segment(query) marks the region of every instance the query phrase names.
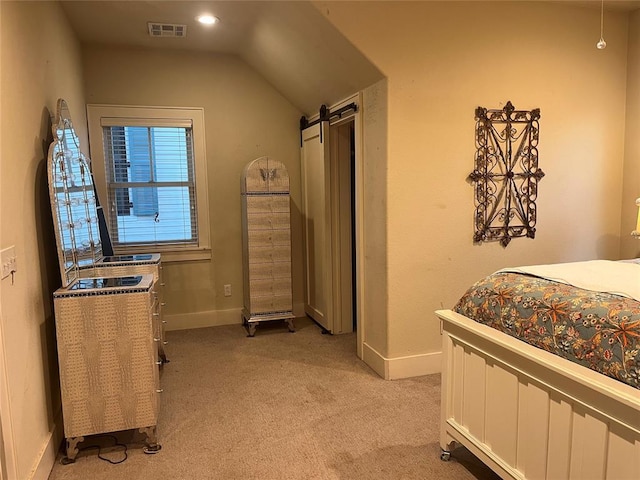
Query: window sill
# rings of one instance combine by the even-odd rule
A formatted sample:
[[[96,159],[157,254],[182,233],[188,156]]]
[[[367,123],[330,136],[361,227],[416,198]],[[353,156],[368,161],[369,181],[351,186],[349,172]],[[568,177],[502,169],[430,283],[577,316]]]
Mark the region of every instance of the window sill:
[[[210,248],[183,250],[165,250],[158,248],[154,249],[153,247],[145,248],[138,248],[115,249],[114,254],[117,255],[126,255],[156,253],[161,254],[161,261],[165,263],[211,260],[212,256]]]

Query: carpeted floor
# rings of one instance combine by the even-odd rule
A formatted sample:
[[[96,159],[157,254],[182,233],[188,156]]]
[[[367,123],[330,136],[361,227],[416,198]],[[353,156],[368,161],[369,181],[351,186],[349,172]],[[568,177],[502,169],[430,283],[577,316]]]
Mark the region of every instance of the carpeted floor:
[[[142,453],[142,436],[134,432],[119,432],[116,438],[128,444],[126,461],[113,465],[100,459],[94,445],[103,445],[100,456],[116,462],[124,458],[123,447],[110,448],[114,441],[113,436],[90,437],[79,447],[84,448],[73,465],[56,462],[49,480],[155,479],[285,480],[338,479],[342,480],[457,479],[494,480],[498,478],[466,450],[458,448],[449,462],[440,461],[438,440],[440,387],[439,374],[390,382],[383,380],[356,357],[356,335],[323,335],[313,322],[306,318],[296,320],[297,333],[289,334],[284,323],[274,322],[259,325],[255,338],[247,338],[245,330],[239,325],[167,332],[169,362],[161,371],[162,407],[158,428],[162,450],[153,456]]]

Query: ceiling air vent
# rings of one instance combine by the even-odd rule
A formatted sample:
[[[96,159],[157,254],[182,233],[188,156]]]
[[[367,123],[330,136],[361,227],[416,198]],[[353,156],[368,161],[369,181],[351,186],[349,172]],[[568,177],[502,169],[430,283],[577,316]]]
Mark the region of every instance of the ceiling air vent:
[[[150,36],[155,37],[186,37],[187,25],[171,24],[165,24],[149,22],[148,24],[148,28]]]

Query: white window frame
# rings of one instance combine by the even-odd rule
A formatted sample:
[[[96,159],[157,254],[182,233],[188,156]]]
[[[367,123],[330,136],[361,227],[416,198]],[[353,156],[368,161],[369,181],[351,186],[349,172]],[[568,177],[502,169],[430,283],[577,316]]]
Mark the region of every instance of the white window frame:
[[[92,173],[101,205],[108,199],[104,151],[103,124],[152,125],[190,122],[192,126],[193,142],[193,156],[195,175],[198,240],[198,245],[168,245],[126,246],[114,247],[114,254],[161,253],[164,261],[206,260],[211,258],[207,169],[205,142],[204,109],[193,107],[170,107],[87,104],[87,116]],[[109,226],[111,213],[109,208],[103,208],[104,213]]]

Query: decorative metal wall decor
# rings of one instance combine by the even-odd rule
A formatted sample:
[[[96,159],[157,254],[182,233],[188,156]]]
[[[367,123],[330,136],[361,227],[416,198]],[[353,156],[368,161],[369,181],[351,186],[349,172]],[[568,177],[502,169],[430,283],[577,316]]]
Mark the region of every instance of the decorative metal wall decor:
[[[475,169],[467,178],[475,184],[475,225],[474,242],[499,241],[505,248],[513,237],[524,237],[535,238],[536,210],[536,202],[539,181],[545,174],[538,166],[538,150],[540,109],[528,110],[516,110],[509,100],[503,109],[492,110],[481,107],[476,108],[475,115],[476,122],[475,137],[476,144]]]

